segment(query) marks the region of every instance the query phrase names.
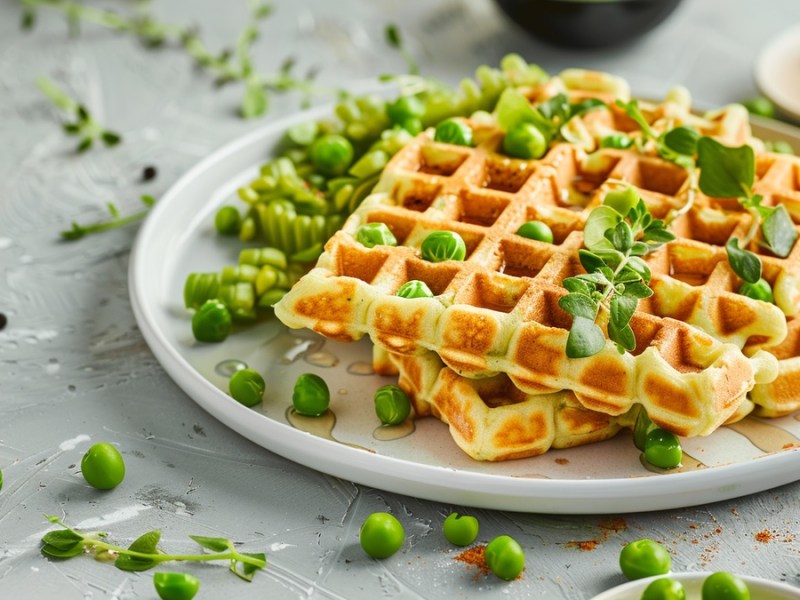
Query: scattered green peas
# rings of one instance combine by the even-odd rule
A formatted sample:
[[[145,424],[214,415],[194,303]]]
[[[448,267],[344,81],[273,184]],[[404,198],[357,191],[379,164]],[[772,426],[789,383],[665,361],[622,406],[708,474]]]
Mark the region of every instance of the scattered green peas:
[[[747,586],[743,580],[737,576],[728,572],[717,572],[710,575],[704,580],[701,594],[702,600],[750,600],[751,595]]]
[[[646,435],[644,455],[647,462],[657,467],[668,469],[675,468],[681,464],[682,455],[682,451],[679,440],[675,434],[659,428],[655,428]]]
[[[407,299],[418,298],[427,298],[435,296],[425,282],[418,280],[410,280],[402,285],[397,291],[396,295]]]
[[[623,573],[628,579],[633,580],[658,575],[663,575],[669,573],[671,566],[671,556],[663,545],[647,538],[643,538],[629,543],[624,547],[620,554],[619,561],[620,567]]]
[[[506,133],[503,140],[502,145],[503,152],[509,156],[524,159],[536,159],[542,157],[545,153],[547,149],[547,142],[543,133],[533,124],[524,122],[513,126]]]
[[[84,455],[81,462],[81,471],[84,478],[92,487],[103,490],[113,489],[123,481],[125,474],[125,466],[123,458],[117,448],[107,442],[100,442],[91,446]]]
[[[387,114],[394,124],[402,125],[410,119],[418,119],[425,113],[425,107],[422,101],[417,96],[402,96],[391,103],[387,104],[386,109]]]
[[[640,600],[686,600],[686,595],[685,589],[679,581],[669,578],[661,578],[650,583],[645,589]]]
[[[354,151],[352,145],[347,138],[337,134],[327,134],[316,140],[310,147],[310,159],[314,166],[321,172],[330,176],[337,176],[346,172],[354,157]]]
[[[742,284],[738,291],[741,295],[754,299],[770,303],[773,303],[773,293],[770,284],[765,279],[761,278],[756,282],[752,283],[746,282]]]
[[[374,396],[374,404],[376,413],[380,421],[385,425],[398,425],[404,422],[409,416],[411,409],[411,403],[407,394],[400,387],[393,385],[385,385],[378,389]]]
[[[378,222],[362,224],[356,231],[356,240],[367,248],[372,248],[377,245],[396,246],[397,240],[386,224]]]
[[[545,222],[534,220],[522,224],[517,230],[516,234],[526,238],[549,243],[553,243],[554,238],[553,233],[549,226]]]
[[[495,538],[486,546],[485,555],[487,565],[492,572],[500,578],[509,581],[518,577],[524,569],[525,565],[525,556],[521,547],[518,542],[509,536],[502,535]]]
[[[391,514],[384,512],[376,512],[367,517],[360,529],[359,540],[363,549],[369,556],[379,559],[387,558],[397,552],[404,542],[404,530],[402,524]]]
[[[226,339],[230,332],[232,327],[232,317],[230,312],[223,302],[215,299],[211,299],[206,301],[194,314],[192,320],[192,328],[195,339],[202,342],[220,342]]]
[[[295,384],[293,392],[293,405],[296,412],[302,415],[309,416],[320,416],[328,410],[330,399],[330,393],[327,385],[321,377],[315,374],[310,373],[306,373],[299,376]]]
[[[467,546],[473,543],[477,537],[479,532],[479,525],[478,521],[474,516],[464,515],[454,512],[449,515],[445,520],[443,526],[443,532],[446,539],[451,543],[458,546]]]
[[[186,573],[166,572],[156,572],[153,577],[154,586],[159,596],[162,600],[190,600],[197,594],[200,585],[200,581],[192,575]]]
[[[768,118],[776,118],[776,109],[774,104],[767,98],[762,96],[758,96],[750,99],[742,103],[748,111],[751,114]]]
[[[421,244],[421,254],[423,259],[432,262],[440,262],[448,260],[463,260],[466,256],[466,246],[464,241],[459,234],[449,231],[437,231],[429,234]]]
[[[229,236],[238,235],[241,227],[241,220],[239,212],[235,207],[229,206],[224,206],[217,211],[214,222],[216,230],[219,234]]]
[[[434,137],[434,141],[464,146],[472,146],[473,142],[473,138],[472,129],[464,122],[458,119],[450,118],[439,123],[436,127]]]
[[[246,406],[251,407],[262,401],[266,386],[265,381],[261,374],[252,369],[246,368],[237,371],[232,375],[229,381],[229,391],[231,396],[237,401]]]
[[[600,147],[604,148],[625,149],[631,146],[634,142],[627,135],[619,133],[620,134],[613,134],[603,137],[600,143]]]

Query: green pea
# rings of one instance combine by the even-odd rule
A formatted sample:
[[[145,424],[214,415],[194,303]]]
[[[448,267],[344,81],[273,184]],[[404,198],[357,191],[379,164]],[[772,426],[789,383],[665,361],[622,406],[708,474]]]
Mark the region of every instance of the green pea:
[[[652,576],[668,574],[671,567],[671,556],[663,545],[650,539],[645,538],[628,543],[620,553],[619,562],[622,572],[628,579],[633,580]]]
[[[411,409],[411,403],[407,394],[400,387],[393,385],[387,385],[378,389],[374,396],[374,404],[376,413],[380,421],[386,425],[398,425],[404,422],[409,416]]]
[[[742,579],[735,575],[728,572],[715,572],[707,577],[703,582],[701,596],[702,600],[749,600],[751,596],[748,587]]]
[[[410,119],[418,119],[425,113],[425,107],[422,101],[417,96],[402,96],[393,102],[386,105],[386,111],[392,123],[401,125],[406,121]]]
[[[214,222],[217,232],[222,235],[231,236],[238,235],[241,227],[241,222],[240,215],[237,209],[231,206],[224,206],[217,211]]]
[[[762,96],[758,96],[745,101],[741,104],[747,109],[750,114],[773,119],[776,117],[776,106],[767,98]]]
[[[472,129],[464,122],[454,118],[450,118],[439,123],[436,127],[434,135],[434,141],[464,146],[472,146],[473,142],[473,136]]]
[[[367,248],[371,248],[377,245],[396,246],[398,241],[385,223],[374,222],[361,225],[356,231],[356,240]]]
[[[261,374],[252,369],[247,368],[236,371],[229,380],[229,391],[231,396],[237,401],[246,406],[251,407],[256,405],[262,401],[266,386],[265,381]]]
[[[232,320],[231,313],[222,301],[214,299],[206,301],[194,314],[192,320],[192,328],[195,339],[202,342],[222,342],[229,334],[232,327]]]
[[[117,448],[107,442],[100,442],[91,446],[84,455],[81,462],[81,471],[84,478],[92,487],[103,490],[113,489],[123,481],[125,474],[125,466],[123,458]]]
[[[547,149],[547,141],[543,133],[533,124],[524,122],[513,126],[506,133],[503,139],[502,146],[503,152],[509,156],[524,159],[536,159],[542,157],[545,153]]]
[[[354,151],[352,145],[348,139],[338,134],[327,134],[316,140],[310,147],[310,159],[314,166],[321,172],[326,175],[333,176],[337,176],[346,172],[354,157]]]
[[[600,143],[600,147],[604,148],[625,149],[631,146],[634,142],[627,135],[619,133],[620,134],[613,134],[603,137]]]
[[[423,259],[432,262],[440,262],[448,260],[463,260],[466,256],[466,246],[464,241],[459,234],[449,231],[436,231],[427,236],[421,245],[421,254]]]
[[[364,551],[373,558],[383,559],[393,555],[399,550],[404,541],[404,530],[402,524],[391,514],[384,512],[376,512],[367,517],[360,529],[359,540]]]
[[[451,543],[458,546],[467,546],[473,543],[476,539],[479,532],[479,525],[478,521],[474,516],[464,515],[454,512],[449,515],[445,520],[443,526],[443,532],[446,539]]]
[[[410,280],[402,285],[396,292],[397,296],[409,299],[416,298],[427,298],[435,296],[425,282],[418,280]]]
[[[765,142],[766,150],[770,152],[782,154],[794,155],[795,153],[793,146],[785,140],[774,140]]]
[[[685,589],[679,581],[669,578],[661,578],[650,583],[645,589],[640,600],[686,600],[686,595]]]
[[[418,118],[412,117],[413,118],[408,118],[398,123],[398,126],[405,130],[412,135],[416,135],[422,131],[423,127],[422,121]]]
[[[296,412],[302,415],[309,416],[320,416],[328,410],[330,399],[330,393],[327,385],[323,379],[316,374],[306,373],[299,376],[295,384],[293,392],[293,405]]]
[[[549,226],[545,222],[534,220],[522,224],[517,230],[516,234],[526,238],[549,243],[553,243],[554,238],[553,233]]]
[[[525,565],[525,556],[521,547],[518,542],[509,536],[502,535],[495,538],[486,546],[485,555],[487,565],[492,572],[498,577],[507,581],[512,580],[518,577],[524,569]]]
[[[675,434],[659,428],[655,428],[646,435],[644,455],[647,462],[657,467],[668,469],[675,468],[681,464],[682,455],[682,451],[679,440]]]
[[[162,600],[190,600],[197,594],[200,585],[200,581],[192,575],[186,573],[166,572],[156,572],[153,577],[154,586],[159,596]]]
[[[753,283],[746,282],[740,286],[738,292],[742,295],[754,299],[770,303],[773,303],[773,293],[770,284],[765,279],[760,278],[757,282]]]

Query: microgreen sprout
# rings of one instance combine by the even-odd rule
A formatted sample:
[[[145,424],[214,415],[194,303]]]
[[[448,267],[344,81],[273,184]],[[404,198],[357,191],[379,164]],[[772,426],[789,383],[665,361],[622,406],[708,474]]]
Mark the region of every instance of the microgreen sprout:
[[[386,41],[389,46],[398,50],[406,63],[407,71],[410,74],[415,75],[419,73],[419,66],[413,55],[405,45],[403,38],[397,25],[393,24],[388,24],[385,30],[385,37]]]
[[[214,76],[215,83],[218,87],[235,81],[244,84],[245,91],[240,106],[240,113],[245,119],[264,115],[269,107],[269,92],[299,91],[303,96],[303,105],[307,105],[311,96],[320,93],[331,95],[336,91],[314,84],[315,71],[311,70],[303,77],[297,77],[291,73],[295,62],[291,59],[285,60],[278,72],[269,74],[259,72],[254,68],[252,58],[252,47],[258,37],[261,22],[271,14],[272,6],[260,0],[251,0],[248,20],[238,38],[234,49],[226,48],[217,53],[211,51],[202,40],[196,27],[175,25],[158,21],[147,7],[139,6],[134,14],[122,14],[116,11],[95,8],[72,0],[23,0],[22,27],[30,31],[35,25],[37,8],[46,7],[63,13],[67,18],[70,34],[77,34],[79,23],[84,22],[134,36],[146,47],[155,48],[170,44],[179,46],[192,58],[198,67]]]
[[[115,567],[125,571],[144,571],[169,561],[201,562],[222,560],[229,561],[229,570],[243,580],[251,581],[256,571],[266,566],[266,559],[264,553],[245,553],[237,551],[233,540],[192,535],[188,536],[211,553],[189,554],[169,554],[161,552],[157,547],[161,536],[160,530],[153,530],[139,536],[127,549],[105,541],[107,532],[81,533],[64,524],[61,519],[55,516],[47,516],[47,520],[63,528],[47,532],[42,539],[41,553],[49,558],[68,559],[87,553],[93,554],[96,559],[102,561],[114,560]]]
[[[147,215],[155,200],[152,196],[146,195],[142,195],[140,199],[145,208],[141,210],[125,216],[121,216],[118,207],[113,203],[108,203],[107,208],[111,218],[105,221],[101,221],[86,225],[81,225],[76,222],[72,222],[71,229],[62,231],[61,235],[63,239],[73,241],[84,237],[88,235],[102,232],[121,227],[138,221],[142,219]]]
[[[36,80],[37,85],[42,92],[56,107],[69,116],[73,120],[64,120],[63,125],[64,132],[68,135],[77,136],[79,140],[76,151],[80,153],[87,151],[94,145],[95,141],[100,140],[107,146],[115,146],[123,139],[119,134],[103,127],[93,118],[86,107],[70,97],[50,80],[41,77]]]
[[[566,354],[571,358],[589,357],[597,353],[605,346],[605,336],[597,321],[601,315],[607,323],[608,338],[615,342],[620,353],[635,349],[636,341],[630,322],[641,298],[649,297],[653,292],[648,286],[652,273],[642,257],[675,237],[667,230],[664,221],[653,218],[643,201],[632,187],[622,191],[608,192],[603,204],[589,214],[584,230],[584,249],[579,251],[580,261],[587,273],[565,279],[563,285],[570,292],[559,300],[559,306],[572,316],[573,320],[566,346]]]

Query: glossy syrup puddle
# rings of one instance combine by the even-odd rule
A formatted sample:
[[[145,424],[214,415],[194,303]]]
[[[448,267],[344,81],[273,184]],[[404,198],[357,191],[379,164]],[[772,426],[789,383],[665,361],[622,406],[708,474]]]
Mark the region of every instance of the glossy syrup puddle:
[[[304,359],[307,363],[316,366],[329,368],[338,365],[339,361],[338,357],[327,351],[321,350],[305,354]]]
[[[670,469],[661,468],[651,464],[645,460],[644,453],[640,453],[640,462],[647,470],[654,473],[663,474],[677,473],[700,470],[708,467],[706,465],[685,452],[683,452],[682,458],[680,466]]]
[[[286,411],[285,416],[288,423],[298,430],[306,432],[321,438],[336,442],[344,445],[375,453],[370,449],[359,445],[344,442],[334,437],[332,432],[336,424],[336,417],[334,412],[330,409],[320,416],[307,416],[298,414],[293,407],[289,406]]]
[[[374,369],[371,363],[361,361],[357,361],[350,364],[347,368],[347,373],[354,375],[374,375],[375,373]]]
[[[236,359],[229,359],[218,362],[214,368],[215,372],[222,377],[230,377],[238,371],[248,368],[248,364],[243,361]]]
[[[413,419],[409,418],[401,424],[392,426],[388,425],[383,425],[376,428],[373,432],[373,436],[376,440],[383,441],[391,441],[403,438],[412,434],[415,430],[415,425]]]
[[[776,426],[767,424],[759,420],[753,418],[749,418],[740,422],[727,425],[728,428],[738,433],[746,438],[755,446],[765,452],[778,452],[793,447],[800,447],[800,438]]]

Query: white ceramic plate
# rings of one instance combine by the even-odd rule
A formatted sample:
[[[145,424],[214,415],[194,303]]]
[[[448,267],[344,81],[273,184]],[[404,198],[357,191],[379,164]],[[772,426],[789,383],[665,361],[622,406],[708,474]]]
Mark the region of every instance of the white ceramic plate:
[[[739,576],[747,584],[752,600],[800,600],[800,589],[787,584],[748,576]],[[596,596],[590,600],[640,600],[642,592],[653,581],[667,576],[657,576],[629,582],[606,591]],[[686,600],[700,600],[703,581],[712,573],[709,572],[700,572],[696,573],[687,573],[669,574],[668,577],[677,580],[683,585],[686,592]]]
[[[800,25],[795,25],[780,34],[767,45],[758,58],[755,69],[755,79],[763,94],[772,100],[780,111],[800,122]]]
[[[704,439],[684,440],[685,467],[662,475],[645,470],[627,432],[607,442],[566,450],[552,451],[538,457],[502,463],[481,463],[471,460],[454,445],[445,425],[434,419],[422,419],[407,428],[379,428],[372,404],[373,390],[394,380],[371,374],[371,347],[368,341],[351,344],[337,344],[305,331],[290,331],[273,319],[234,335],[221,344],[197,344],[192,337],[189,313],[182,307],[182,289],[186,276],[193,271],[214,271],[237,261],[240,243],[215,236],[212,216],[221,204],[234,202],[236,188],[250,180],[290,124],[330,114],[325,109],[306,113],[265,126],[215,152],[180,179],[158,203],[141,230],[132,253],[129,278],[133,308],[142,333],[162,366],[189,396],[212,415],[253,442],[301,464],[361,484],[441,502],[507,510],[552,513],[612,513],[667,509],[736,497],[787,483],[800,477],[800,448],[787,446],[800,443],[800,420],[792,416],[767,422],[749,418],[735,429],[723,429]],[[297,420],[289,410],[293,382],[301,372],[318,372],[328,383],[332,393],[331,413],[325,418]],[[225,394],[231,360],[239,360],[264,373],[268,385],[265,401],[254,409],[244,407]],[[800,139],[792,128],[792,141]]]

